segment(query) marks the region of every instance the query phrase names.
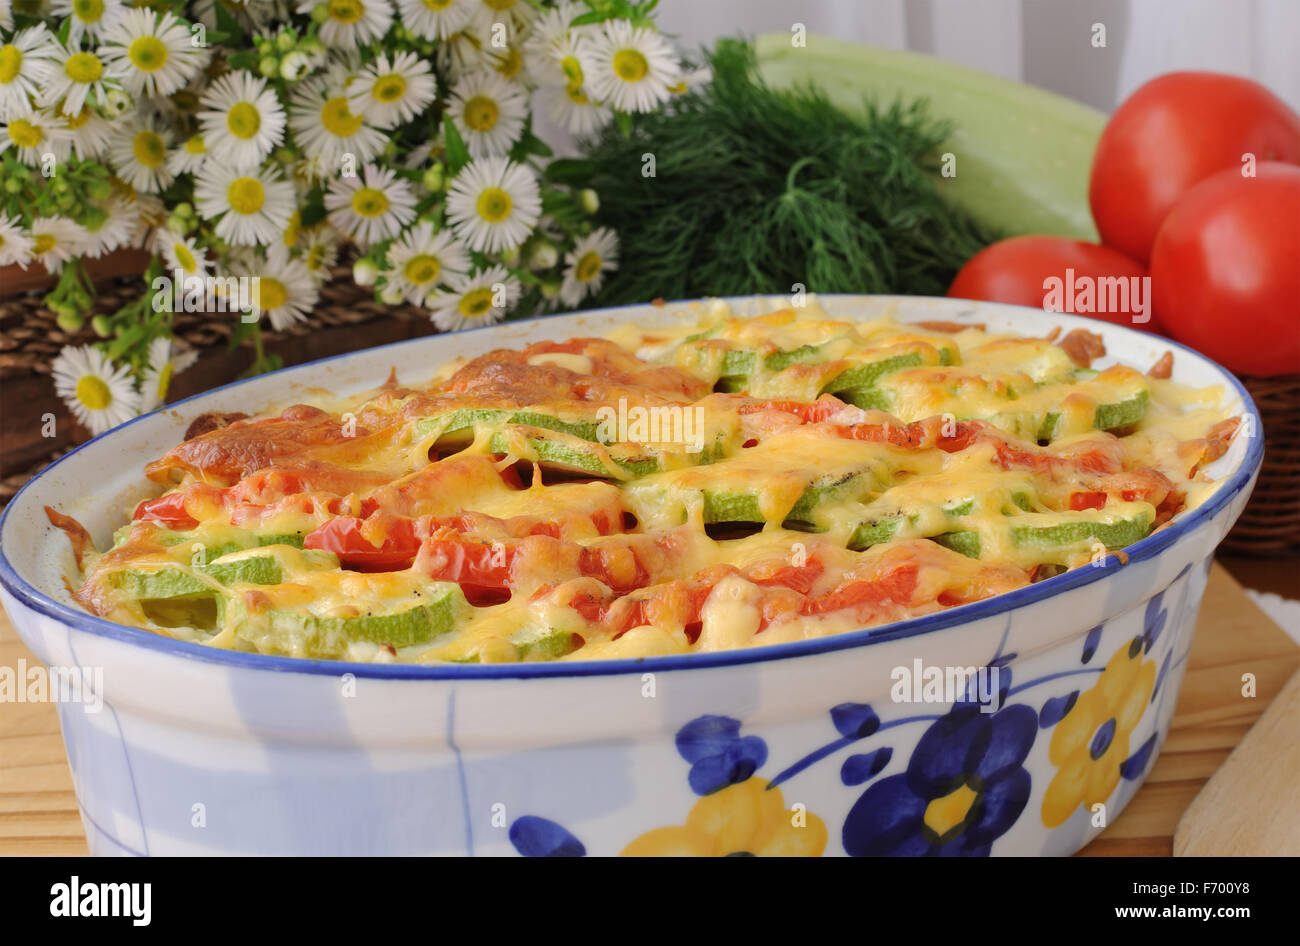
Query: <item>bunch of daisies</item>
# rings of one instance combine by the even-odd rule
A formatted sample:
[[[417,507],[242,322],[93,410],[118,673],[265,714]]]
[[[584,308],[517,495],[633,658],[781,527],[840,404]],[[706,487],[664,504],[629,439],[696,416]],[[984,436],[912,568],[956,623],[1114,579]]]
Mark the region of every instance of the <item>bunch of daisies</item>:
[[[650,18],[656,0],[0,0],[0,267],[39,265],[59,279],[46,301],[66,331],[81,329],[95,297],[84,262],[127,247],[147,253],[146,279],[256,277],[256,320],[232,319],[232,345],[251,339],[257,372],[279,366],[260,344],[263,322],[279,330],[307,317],[341,255],[353,258],[353,278],[384,302],[425,306],[437,327],[453,330],[582,304],[617,266],[619,241],[611,229],[594,226],[595,192],[549,182],[542,174],[551,156],[542,125],[580,137],[657,107],[685,87],[679,61]],[[55,385],[80,421],[97,433],[163,402],[170,378],[193,358],[171,343],[173,296],[147,292],[134,304],[90,319],[99,343],[63,350],[54,367]]]

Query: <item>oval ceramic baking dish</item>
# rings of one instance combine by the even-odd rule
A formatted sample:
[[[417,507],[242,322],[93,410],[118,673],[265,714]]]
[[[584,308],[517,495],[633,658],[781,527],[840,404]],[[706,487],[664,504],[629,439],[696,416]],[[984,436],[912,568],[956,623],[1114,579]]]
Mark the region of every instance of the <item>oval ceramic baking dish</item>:
[[[1210,469],[1220,485],[1207,501],[1118,555],[991,599],[903,622],[813,640],[717,653],[629,660],[492,665],[382,665],[300,660],[212,649],[101,620],[74,605],[67,588],[76,571],[66,538],[45,519],[46,504],[77,517],[102,544],[125,506],[152,493],[141,466],[181,439],[190,420],[204,411],[251,411],[291,403],[315,386],[343,394],[371,389],[395,368],[400,378],[420,379],[450,357],[543,340],[597,334],[627,320],[648,324],[680,318],[681,305],[631,307],[515,323],[401,343],[288,369],[212,391],[127,423],[58,460],[24,488],[0,517],[0,596],[20,635],[43,662],[91,684],[57,706],[90,849],[95,854],[856,854],[1067,854],[1080,849],[1120,812],[1147,774],[1170,724],[1214,548],[1241,512],[1264,452],[1256,407],[1229,372],[1175,343],[1118,326],[1012,306],[934,299],[831,296],[818,300],[832,317],[964,321],[1040,338],[1054,326],[1100,331],[1111,362],[1146,367],[1173,349],[1173,380],[1197,387],[1222,386],[1225,406],[1244,420],[1229,452]],[[733,300],[742,315],[765,310],[759,300]]]

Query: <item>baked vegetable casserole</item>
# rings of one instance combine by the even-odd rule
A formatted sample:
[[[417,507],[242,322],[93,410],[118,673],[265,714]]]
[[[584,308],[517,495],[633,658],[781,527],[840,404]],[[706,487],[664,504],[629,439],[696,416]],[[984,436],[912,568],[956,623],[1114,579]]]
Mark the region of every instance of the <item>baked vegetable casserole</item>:
[[[1170,381],[1171,354],[1152,366],[1091,368],[1105,354],[1100,337],[1084,330],[1041,339],[992,334],[973,324],[832,321],[812,305],[744,319],[716,302],[698,324],[648,329],[625,324],[606,337],[537,343],[450,364],[422,384],[395,378],[361,398],[316,397],[271,416],[203,415],[180,443],[145,469],[166,492],[140,503],[102,553],[74,519],[48,508],[51,521],[68,532],[84,577],[76,599],[103,618],[214,647],[309,658],[412,662],[493,662],[625,658],[728,649],[792,641],[892,622],[984,599],[1104,558],[1153,532],[1215,489],[1202,468],[1224,453],[1239,423],[1221,410],[1222,390],[1184,388]]]

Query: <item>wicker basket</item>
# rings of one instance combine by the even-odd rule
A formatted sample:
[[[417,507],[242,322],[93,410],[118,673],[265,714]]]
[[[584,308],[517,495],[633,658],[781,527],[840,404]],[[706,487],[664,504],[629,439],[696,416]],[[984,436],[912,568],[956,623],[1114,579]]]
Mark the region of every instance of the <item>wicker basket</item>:
[[[71,334],[60,329],[53,313],[41,304],[53,281],[42,274],[33,280],[31,271],[9,280],[0,269],[0,505],[4,504],[35,472],[89,437],[56,395],[49,377],[53,360],[64,344],[87,344],[98,340],[88,327]],[[378,304],[371,291],[353,283],[350,263],[341,263],[333,272],[310,318],[283,332],[263,331],[263,345],[289,365],[436,332],[426,309]],[[230,382],[246,370],[252,361],[251,342],[231,351],[228,344],[234,323],[227,317],[178,312],[173,325],[176,338],[199,353],[199,360],[174,380],[169,399],[173,401]],[[139,275],[148,259],[127,254],[104,259],[92,274],[98,294],[95,312],[111,312],[138,298],[145,288]],[[56,417],[53,438],[41,419],[49,412]]]
[[[1244,378],[1243,382],[1258,406],[1262,419],[1265,442],[1265,456],[1252,500],[1220,548],[1230,554],[1263,557],[1293,556],[1300,552],[1300,374],[1271,378]]]

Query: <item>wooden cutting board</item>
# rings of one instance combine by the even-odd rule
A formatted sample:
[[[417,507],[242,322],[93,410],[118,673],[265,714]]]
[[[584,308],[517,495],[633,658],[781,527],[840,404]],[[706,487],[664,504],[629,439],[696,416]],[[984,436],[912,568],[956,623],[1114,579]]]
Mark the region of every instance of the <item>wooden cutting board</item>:
[[[1146,782],[1118,819],[1081,853],[1090,856],[1125,855],[1169,856],[1173,850],[1173,835],[1180,818],[1208,780],[1300,666],[1300,648],[1258,608],[1226,570],[1216,564],[1211,574],[1195,640],[1169,736]],[[53,704],[0,704],[0,855],[85,855],[87,850]],[[0,666],[15,667],[20,657],[35,661],[16,636],[5,615],[0,610]],[[1258,687],[1254,698],[1242,696],[1242,674],[1254,673]]]

